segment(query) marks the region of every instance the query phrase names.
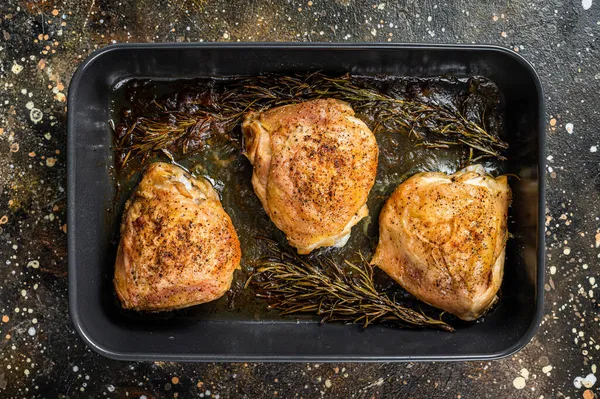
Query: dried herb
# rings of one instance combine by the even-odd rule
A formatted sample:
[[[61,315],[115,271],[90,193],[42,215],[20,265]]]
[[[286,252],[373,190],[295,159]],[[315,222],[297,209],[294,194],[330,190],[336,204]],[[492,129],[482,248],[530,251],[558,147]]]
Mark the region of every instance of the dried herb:
[[[406,327],[434,328],[446,331],[455,331],[452,327],[440,319],[436,319],[401,304],[386,294],[378,291],[373,283],[373,269],[364,258],[357,264],[345,261],[346,272],[330,258],[321,257],[313,262],[294,253],[281,249],[277,243],[269,239],[263,238],[270,253],[259,260],[255,271],[247,281],[246,287],[251,283],[257,290],[257,296],[267,298],[272,308],[279,309],[282,314],[303,313],[313,313],[322,316],[321,322],[340,321],[350,323],[361,323],[365,327],[376,322],[387,322]]]
[[[156,151],[167,150],[183,154],[200,149],[204,140],[214,134],[227,134],[234,141],[238,141],[231,132],[241,121],[245,113],[251,110],[263,110],[273,107],[319,98],[335,98],[348,102],[360,114],[371,114],[376,123],[372,128],[376,132],[382,129],[392,132],[405,133],[414,136],[424,147],[446,147],[463,144],[478,156],[469,158],[474,161],[484,157],[504,159],[503,152],[509,147],[506,143],[486,130],[482,114],[477,122],[466,118],[460,112],[438,104],[392,97],[373,88],[357,84],[352,76],[348,74],[338,77],[329,77],[319,72],[306,75],[287,76],[277,75],[263,75],[235,79],[221,91],[213,96],[200,96],[198,100],[187,103],[191,108],[185,112],[168,105],[156,103],[157,115],[140,117],[119,126],[116,143],[117,150],[122,153],[123,165],[133,155],[143,159]]]

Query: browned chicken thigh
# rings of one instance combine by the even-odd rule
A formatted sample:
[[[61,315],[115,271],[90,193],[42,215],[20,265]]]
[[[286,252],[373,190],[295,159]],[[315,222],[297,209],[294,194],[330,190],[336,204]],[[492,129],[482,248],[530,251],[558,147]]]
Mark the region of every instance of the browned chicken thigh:
[[[387,201],[380,215],[380,234],[379,243],[371,263],[378,266],[417,298],[431,305],[447,311],[465,320],[474,320],[481,316],[495,301],[502,280],[507,236],[507,217],[511,196],[506,176],[501,176],[495,179],[485,173],[481,166],[474,166],[450,175],[439,173],[420,173],[408,179],[398,187]]]
[[[352,227],[368,214],[367,197],[375,179],[378,159],[378,148],[374,135],[364,122],[355,117],[352,109],[347,103],[332,99],[320,99],[274,108],[264,112],[247,114],[242,125],[245,142],[246,155],[254,166],[252,181],[253,187],[265,210],[276,226],[285,233],[290,244],[297,248],[299,254],[306,254],[320,247],[332,246],[341,247],[348,241]]]
[[[139,185],[126,205],[121,228],[121,238],[116,259],[114,285],[123,307],[137,310],[160,311],[181,308],[212,301],[222,296],[230,287],[235,269],[239,267],[241,254],[239,241],[230,219],[221,205],[218,194],[207,180],[195,178],[179,167],[165,163],[153,163],[147,168]]]

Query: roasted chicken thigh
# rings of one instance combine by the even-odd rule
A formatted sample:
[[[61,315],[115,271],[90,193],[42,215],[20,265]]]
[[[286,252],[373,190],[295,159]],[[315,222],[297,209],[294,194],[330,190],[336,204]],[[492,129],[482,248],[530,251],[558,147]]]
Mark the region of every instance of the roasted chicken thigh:
[[[246,115],[242,127],[245,143],[245,153],[254,167],[252,179],[253,187],[265,210],[276,226],[285,233],[290,244],[296,248],[300,254],[306,254],[320,247],[332,246],[341,247],[348,241],[352,227],[368,214],[367,197],[375,179],[378,160],[378,148],[374,135],[364,122],[354,116],[354,111],[347,103],[333,99],[319,99],[274,108],[266,111]]]
[[[371,263],[378,266],[417,298],[431,305],[449,312],[465,320],[476,320],[495,302],[502,279],[507,235],[507,216],[511,195],[506,176],[494,178],[486,174],[481,166],[467,168],[452,175],[441,173],[420,173],[413,176],[400,185],[386,202],[380,215],[380,234],[379,243]]]
[[[239,267],[241,254],[239,241],[230,219],[222,207],[218,194],[207,180],[192,176],[179,167],[165,163],[153,163],[146,170],[139,185],[126,205],[121,227],[121,237],[115,266],[114,285],[123,307],[137,310],[160,311],[181,308],[212,301],[222,296],[230,287],[235,269]]]

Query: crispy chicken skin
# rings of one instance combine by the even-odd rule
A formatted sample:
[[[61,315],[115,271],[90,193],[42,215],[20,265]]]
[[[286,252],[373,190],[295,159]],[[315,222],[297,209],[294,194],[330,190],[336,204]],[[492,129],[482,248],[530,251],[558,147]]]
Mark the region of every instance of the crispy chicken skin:
[[[494,303],[502,281],[507,235],[507,217],[511,196],[506,176],[501,176],[495,179],[486,174],[482,166],[478,165],[450,175],[442,173],[420,173],[411,177],[399,186],[385,204],[380,215],[380,239],[371,263],[378,266],[418,299],[468,321],[477,319]]]
[[[378,160],[378,148],[374,135],[364,122],[355,117],[353,109],[345,102],[332,99],[318,99],[271,109],[265,112],[247,114],[242,125],[246,155],[254,167],[252,179],[253,187],[265,210],[276,226],[285,233],[290,244],[297,248],[299,254],[307,254],[317,248],[331,246],[341,247],[348,241],[352,227],[368,214],[366,201],[375,179]]]
[[[176,165],[164,163],[153,163],[147,168],[138,187],[126,204],[121,227],[121,237],[115,266],[114,285],[123,307],[137,310],[162,311],[181,308],[212,301],[222,296],[230,287],[235,269],[239,268],[241,253],[239,241],[230,219],[221,205],[218,194],[207,180],[195,178]]]

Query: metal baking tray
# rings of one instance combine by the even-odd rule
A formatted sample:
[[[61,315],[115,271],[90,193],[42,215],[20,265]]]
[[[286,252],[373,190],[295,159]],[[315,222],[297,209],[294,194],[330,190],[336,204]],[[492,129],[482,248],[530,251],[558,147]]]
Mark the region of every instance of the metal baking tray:
[[[543,307],[544,257],[544,193],[545,145],[543,93],[539,78],[530,64],[519,55],[500,47],[467,45],[379,44],[216,44],[142,44],[112,45],[94,52],[79,67],[70,83],[68,103],[68,227],[69,305],[73,324],[85,342],[94,350],[108,357],[126,360],[205,361],[350,361],[481,360],[496,359],[513,354],[529,342],[540,323]],[[404,330],[374,325],[364,330],[359,325],[323,324],[310,320],[257,319],[214,315],[208,318],[177,316],[166,318],[125,317],[115,300],[112,283],[116,245],[111,234],[121,215],[113,213],[111,204],[116,194],[109,105],[113,88],[130,78],[145,78],[165,80],[232,75],[252,75],[271,72],[280,73],[308,72],[313,70],[370,75],[380,74],[421,77],[448,76],[465,77],[479,75],[490,79],[497,84],[505,100],[505,139],[510,143],[508,171],[521,177],[510,181],[514,196],[509,229],[513,236],[508,244],[500,305],[484,321],[460,325],[455,333],[427,330]]]

